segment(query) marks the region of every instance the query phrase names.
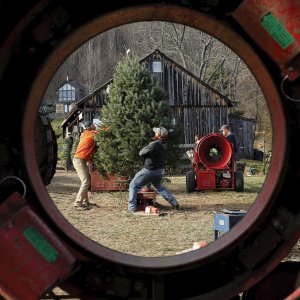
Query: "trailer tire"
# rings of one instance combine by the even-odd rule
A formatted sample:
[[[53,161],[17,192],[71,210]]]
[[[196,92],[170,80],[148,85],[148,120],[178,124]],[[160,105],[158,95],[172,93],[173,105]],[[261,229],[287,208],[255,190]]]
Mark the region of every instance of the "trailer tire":
[[[235,190],[238,192],[244,192],[244,182],[243,173],[241,171],[237,171],[233,174],[235,174]]]
[[[193,192],[195,191],[196,183],[195,176],[195,172],[193,171],[188,171],[186,174],[186,192],[191,193],[189,192]]]
[[[46,186],[50,184],[52,179],[56,172],[57,154],[58,148],[55,133],[51,125],[51,124],[41,112],[38,112],[35,129],[35,147],[36,157],[40,173],[41,176],[45,185]]]

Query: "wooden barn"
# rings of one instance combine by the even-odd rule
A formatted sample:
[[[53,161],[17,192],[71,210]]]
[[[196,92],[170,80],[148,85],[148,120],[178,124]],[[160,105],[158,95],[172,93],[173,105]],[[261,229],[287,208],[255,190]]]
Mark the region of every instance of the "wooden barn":
[[[155,50],[144,58],[140,60],[140,64],[148,69],[162,85],[168,94],[169,101],[173,114],[174,122],[184,124],[184,137],[183,144],[190,145],[194,143],[194,138],[196,134],[203,136],[213,132],[218,132],[222,125],[226,124],[232,126],[232,131],[236,134],[238,145],[238,153],[237,157],[253,158],[253,128],[254,120],[228,114],[228,108],[233,106],[232,101],[214,89],[168,57],[159,50]],[[79,135],[81,124],[85,121],[92,121],[99,118],[102,107],[106,102],[109,86],[114,81],[112,79],[76,103],[76,107],[72,108],[60,126],[64,128],[64,137],[67,132],[72,132],[74,136]]]

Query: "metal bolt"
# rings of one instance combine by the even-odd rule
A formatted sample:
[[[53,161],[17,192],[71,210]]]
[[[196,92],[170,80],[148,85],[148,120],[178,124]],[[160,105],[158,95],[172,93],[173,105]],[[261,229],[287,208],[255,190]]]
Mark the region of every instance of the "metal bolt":
[[[294,70],[293,67],[289,67],[288,70],[288,71],[292,72]]]
[[[31,56],[37,53],[37,49],[36,48],[32,46],[32,47],[29,48],[28,51],[27,51],[30,56]]]
[[[135,286],[135,290],[140,290],[142,286],[140,282],[136,282],[134,288]]]
[[[262,246],[261,245],[259,241],[255,241],[253,245],[253,249],[257,250],[258,249]]]

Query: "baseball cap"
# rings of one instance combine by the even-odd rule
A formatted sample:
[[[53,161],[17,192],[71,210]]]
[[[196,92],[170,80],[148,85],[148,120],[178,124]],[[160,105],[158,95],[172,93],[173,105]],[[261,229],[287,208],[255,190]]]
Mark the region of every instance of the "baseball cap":
[[[219,131],[222,131],[226,129],[227,130],[228,130],[231,128],[227,125],[223,125]]]
[[[85,123],[84,121],[84,127],[87,128],[89,127],[94,123],[90,121],[86,121]]]
[[[153,130],[156,134],[157,133],[162,137],[166,137],[168,134],[167,128],[166,130],[164,127],[159,127],[155,128],[154,126]]]

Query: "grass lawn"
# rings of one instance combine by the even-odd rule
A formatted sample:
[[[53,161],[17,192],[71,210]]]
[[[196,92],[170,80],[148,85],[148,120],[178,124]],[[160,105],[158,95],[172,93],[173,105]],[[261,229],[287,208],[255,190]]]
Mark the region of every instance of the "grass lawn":
[[[51,125],[55,125],[56,126],[52,126],[52,127],[54,131],[56,136],[61,135],[63,133],[63,129],[62,128],[58,129],[58,127],[62,122],[65,119],[61,118],[56,118],[58,119],[54,119],[51,123]]]
[[[61,118],[56,118],[58,119],[54,119],[51,123],[53,129],[55,133],[57,140],[58,148],[62,148],[62,139],[63,128],[58,129],[58,127],[62,122],[65,119]],[[59,160],[60,160],[61,156],[61,151],[58,151],[57,155]]]
[[[176,255],[185,250],[192,248],[194,242],[203,241],[210,243],[214,241],[214,213],[220,210],[249,210],[256,198],[265,180],[265,176],[245,176],[245,192],[241,193],[233,191],[205,191],[190,193],[185,192],[185,176],[174,176],[168,177],[172,183],[164,185],[178,201],[181,207],[180,211],[174,211],[168,203],[158,194],[157,201],[166,207],[160,211],[167,214],[163,217],[148,217],[126,213],[128,198],[128,191],[121,192],[93,192],[89,202],[94,204],[90,210],[82,211],[77,211],[72,207],[80,185],[80,181],[76,172],[72,171],[57,170],[52,182],[47,188],[49,193],[58,209],[69,222],[81,232],[94,241],[106,247],[128,254],[151,257]]]

